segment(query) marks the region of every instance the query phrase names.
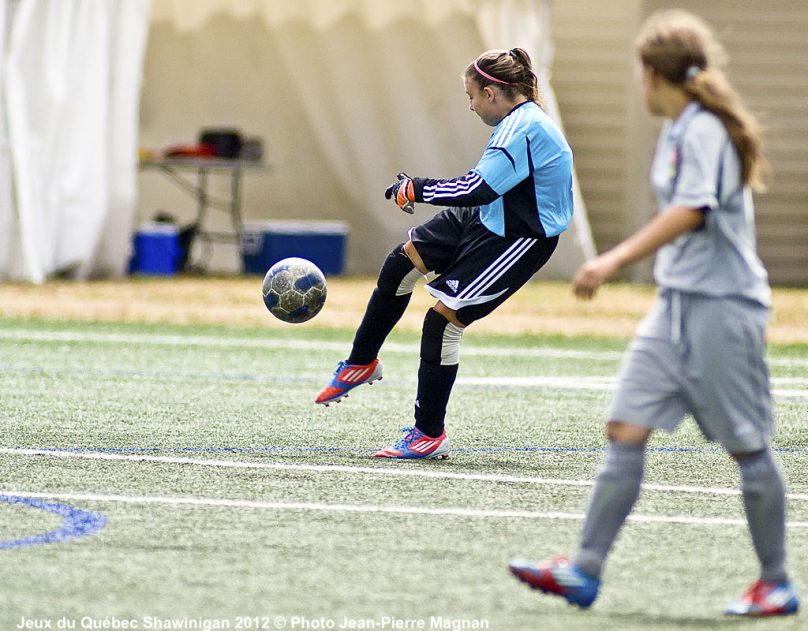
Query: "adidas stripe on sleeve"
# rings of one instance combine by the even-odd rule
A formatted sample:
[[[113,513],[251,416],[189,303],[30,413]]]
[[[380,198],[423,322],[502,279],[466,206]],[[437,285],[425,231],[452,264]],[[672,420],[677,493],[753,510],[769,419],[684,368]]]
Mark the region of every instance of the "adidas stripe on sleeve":
[[[413,178],[416,201],[439,205],[452,206],[479,206],[488,204],[499,196],[474,169],[462,177],[439,180],[424,178]]]

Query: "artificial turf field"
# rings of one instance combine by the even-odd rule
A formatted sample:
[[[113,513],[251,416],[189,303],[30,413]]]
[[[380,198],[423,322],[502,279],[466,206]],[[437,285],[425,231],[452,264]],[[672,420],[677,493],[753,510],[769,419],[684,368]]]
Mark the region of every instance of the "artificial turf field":
[[[722,452],[702,440],[690,419],[676,435],[656,435],[648,455],[646,487],[608,562],[600,599],[586,612],[529,590],[510,577],[505,567],[512,556],[544,557],[573,551],[593,478],[603,454],[602,421],[626,339],[467,333],[447,425],[454,447],[450,461],[395,462],[370,459],[373,449],[391,444],[410,421],[418,359],[418,333],[394,331],[384,352],[385,378],[325,410],[311,401],[349,346],[353,330],[337,328],[146,324],[8,317],[0,319],[2,426],[0,528],[0,631],[29,622],[32,628],[135,628],[438,629],[719,629],[792,630],[808,628],[804,614],[766,622],[723,619],[722,607],[746,588],[758,569],[743,520],[736,467]],[[808,585],[808,345],[771,344],[770,361],[779,427],[774,444],[789,486],[789,565],[804,596]]]

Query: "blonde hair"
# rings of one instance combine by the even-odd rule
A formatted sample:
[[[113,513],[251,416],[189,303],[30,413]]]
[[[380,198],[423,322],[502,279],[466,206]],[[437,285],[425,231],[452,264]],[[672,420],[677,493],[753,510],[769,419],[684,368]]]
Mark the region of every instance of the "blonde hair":
[[[653,14],[645,23],[635,43],[637,53],[643,65],[651,68],[669,82],[681,86],[685,93],[719,118],[725,127],[740,157],[743,182],[758,190],[766,189],[761,177],[768,167],[762,151],[761,127],[755,117],[746,109],[738,95],[729,83],[723,70],[728,57],[708,25],[697,16],[682,10],[669,10]]]
[[[538,87],[538,79],[533,69],[532,62],[527,52],[521,48],[514,48],[508,51],[500,50],[491,50],[483,53],[466,68],[464,75],[475,80],[481,88],[495,84],[508,98],[514,98],[518,93],[543,107],[543,102]]]

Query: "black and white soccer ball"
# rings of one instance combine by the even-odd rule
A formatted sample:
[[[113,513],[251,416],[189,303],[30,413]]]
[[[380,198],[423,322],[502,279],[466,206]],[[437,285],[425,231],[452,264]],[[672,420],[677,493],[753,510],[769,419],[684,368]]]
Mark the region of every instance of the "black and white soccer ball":
[[[301,323],[312,319],[324,306],[327,292],[325,276],[319,268],[311,262],[302,258],[293,257],[284,259],[274,264],[266,273],[263,283],[263,296],[265,305],[273,315],[284,322]]]

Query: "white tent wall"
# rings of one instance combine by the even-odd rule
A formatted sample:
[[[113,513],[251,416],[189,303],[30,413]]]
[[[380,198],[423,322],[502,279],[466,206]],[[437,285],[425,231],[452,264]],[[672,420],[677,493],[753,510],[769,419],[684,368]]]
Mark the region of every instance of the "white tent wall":
[[[516,46],[524,48],[530,55],[538,72],[540,90],[543,97],[545,111],[563,128],[563,123],[550,79],[554,49],[550,35],[551,1],[511,0],[484,3],[476,13],[477,24],[487,48],[510,48]],[[585,205],[581,192],[577,174],[573,172],[573,195],[575,211],[568,233],[564,237],[563,244],[539,275],[561,278],[570,278],[583,260],[595,257],[596,251]]]
[[[19,232],[16,219],[16,212],[13,192],[14,188],[13,182],[11,154],[7,123],[5,113],[0,106],[0,270],[4,270],[7,275],[16,275],[22,266],[16,264],[18,257],[18,236]],[[6,51],[7,35],[11,21],[12,3],[5,2],[0,4],[0,51]],[[5,71],[4,64],[0,64],[0,104],[5,103]]]
[[[3,7],[9,34],[3,52],[2,118],[7,121],[9,146],[0,160],[0,177],[12,176],[15,196],[11,204],[6,191],[0,203],[0,226],[4,227],[0,248],[0,279],[39,282],[57,274],[79,279],[123,274],[127,266],[135,203],[138,105],[143,53],[147,31],[150,0],[18,0],[5,0]]]
[[[94,276],[118,276],[127,272],[131,248],[132,233],[135,226],[140,105],[143,59],[148,35],[150,5],[152,0],[120,0],[109,3],[113,21],[109,54],[109,69],[107,77],[108,113],[105,141],[107,168],[107,189],[100,233],[94,253],[84,266],[84,273]]]
[[[154,0],[141,107],[141,146],[154,148],[195,141],[202,127],[230,126],[264,139],[270,172],[247,175],[244,184],[244,219],[340,219],[350,223],[348,271],[374,274],[390,247],[405,239],[407,229],[436,211],[421,205],[413,219],[383,199],[382,191],[398,170],[433,177],[455,177],[474,166],[491,131],[468,108],[460,76],[469,61],[485,49],[524,45],[540,65],[545,3],[522,0],[319,0],[290,2],[279,0]],[[140,175],[139,221],[147,221],[158,208],[175,214],[181,223],[193,219],[196,203],[155,171]],[[564,238],[545,275],[565,277],[593,250],[582,206],[576,210],[584,221]],[[231,273],[239,268],[236,247],[217,243],[208,269]],[[228,180],[211,181],[213,195],[227,195]],[[214,229],[228,226],[224,213],[210,216]]]

